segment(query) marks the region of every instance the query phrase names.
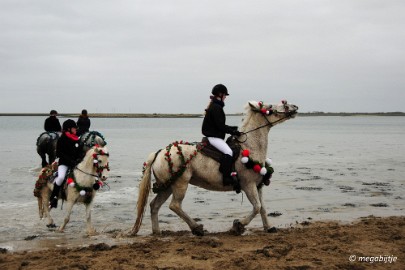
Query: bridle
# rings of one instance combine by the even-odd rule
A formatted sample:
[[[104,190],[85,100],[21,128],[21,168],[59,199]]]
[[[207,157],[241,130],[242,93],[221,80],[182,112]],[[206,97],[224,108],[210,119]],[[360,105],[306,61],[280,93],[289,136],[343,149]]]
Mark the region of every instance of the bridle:
[[[242,141],[240,141],[236,138],[235,138],[239,143],[243,143],[246,142],[247,138],[247,134],[249,133],[269,126],[270,128],[272,127],[279,122],[290,118],[295,114],[296,114],[296,111],[290,111],[288,108],[286,101],[282,101],[284,106],[284,112],[279,112],[276,110],[272,110],[272,105],[268,108],[267,109],[263,107],[263,103],[259,101],[259,106],[262,107],[258,110],[254,110],[254,112],[262,113],[261,114],[266,120],[267,123],[258,127],[245,132],[241,132],[241,134],[246,135],[246,139]],[[281,118],[273,122],[270,122],[268,118],[266,116],[272,115],[273,114],[284,114],[284,117]]]
[[[102,178],[102,174],[105,169],[108,171],[110,170],[108,161],[107,164],[103,166],[100,166],[99,163],[98,156],[102,155],[107,156],[109,156],[109,153],[104,152],[102,149],[97,148],[97,146],[96,145],[95,152],[94,154],[93,152],[93,167],[97,168],[96,169],[97,175],[95,174],[86,172],[80,169],[76,166],[77,167],[73,168],[87,175],[95,177],[97,181]]]

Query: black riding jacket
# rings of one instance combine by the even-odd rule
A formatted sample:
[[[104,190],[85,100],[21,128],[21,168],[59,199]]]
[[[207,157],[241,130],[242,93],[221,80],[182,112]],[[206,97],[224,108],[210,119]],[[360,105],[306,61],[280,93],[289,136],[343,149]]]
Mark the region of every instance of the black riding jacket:
[[[78,130],[77,131],[77,135],[80,136],[85,133],[88,132],[90,127],[91,123],[90,119],[88,117],[80,115],[77,121]]]
[[[74,140],[74,139],[68,137],[65,132],[64,132],[59,139],[57,143],[56,154],[58,158],[59,156],[59,165],[65,165],[69,167],[73,167],[77,165],[81,160],[83,157],[82,151],[83,153],[82,147],[78,140]]]
[[[206,110],[206,113],[203,121],[202,130],[203,135],[207,137],[215,137],[223,139],[225,138],[225,134],[227,133],[231,134],[237,127],[232,127],[225,124],[226,118],[223,108],[225,106],[223,101],[220,101],[216,99],[213,99],[209,106]]]
[[[52,132],[60,132],[62,129],[59,120],[56,116],[50,116],[45,120],[44,127],[45,131]]]

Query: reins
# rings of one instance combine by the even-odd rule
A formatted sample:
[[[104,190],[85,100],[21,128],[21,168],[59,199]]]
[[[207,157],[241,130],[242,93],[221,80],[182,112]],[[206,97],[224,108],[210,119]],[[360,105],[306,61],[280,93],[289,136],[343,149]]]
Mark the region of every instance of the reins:
[[[277,123],[287,118],[289,118],[291,117],[291,113],[283,112],[284,115],[288,115],[284,117],[277,120],[273,122],[270,122],[265,115],[263,115],[267,122],[267,123],[258,127],[245,132],[242,132],[240,133],[246,135],[246,139],[244,141],[240,141],[236,138],[235,138],[239,143],[243,143],[246,142],[247,138],[247,134],[251,132],[255,131],[268,126],[272,127],[273,126]]]
[[[95,177],[96,179],[101,178],[103,170],[106,169],[109,171],[109,165],[107,161],[107,164],[104,166],[99,166],[99,161],[97,158],[97,156],[102,155],[109,156],[109,154],[104,152],[102,151],[104,150],[101,150],[98,152],[93,153],[93,165],[96,169],[96,172],[98,172],[98,175],[86,172],[77,167],[77,165],[73,168],[87,175]],[[98,148],[95,149],[98,150]]]
[[[90,173],[84,171],[80,169],[76,166],[77,167],[73,168],[87,175],[92,176],[97,178],[100,176],[98,175],[97,175]]]

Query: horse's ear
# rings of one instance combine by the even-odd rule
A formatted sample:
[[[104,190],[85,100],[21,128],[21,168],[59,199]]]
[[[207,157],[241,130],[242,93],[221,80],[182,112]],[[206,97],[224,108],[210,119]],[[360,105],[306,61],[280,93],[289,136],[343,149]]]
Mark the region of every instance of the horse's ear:
[[[255,110],[259,110],[258,102],[254,101],[249,101],[248,103],[251,109],[255,111]]]

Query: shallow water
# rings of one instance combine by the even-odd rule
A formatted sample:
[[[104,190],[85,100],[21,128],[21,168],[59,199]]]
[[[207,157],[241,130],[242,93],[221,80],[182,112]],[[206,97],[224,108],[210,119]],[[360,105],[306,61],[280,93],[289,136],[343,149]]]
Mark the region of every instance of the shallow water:
[[[275,170],[270,187],[264,187],[265,200],[272,224],[277,227],[288,227],[299,222],[311,220],[338,220],[349,223],[359,217],[371,215],[381,216],[402,215],[405,207],[405,147],[404,143],[405,117],[298,117],[272,128],[269,135],[269,152]],[[46,228],[46,221],[39,219],[37,201],[32,192],[40,169],[40,159],[35,150],[35,142],[42,130],[44,118],[39,117],[0,117],[0,134],[2,141],[0,152],[0,225],[0,247],[12,250],[25,250],[51,247],[85,245],[98,242],[116,243],[122,242],[141,241],[142,237],[132,238],[111,238],[111,232],[119,231],[126,232],[134,225],[137,189],[144,161],[149,153],[164,147],[175,140],[197,141],[201,139],[200,129],[202,118],[183,119],[92,119],[92,129],[101,132],[107,140],[110,156],[110,171],[109,188],[103,189],[97,194],[93,211],[93,222],[100,234],[91,238],[85,235],[84,206],[76,205],[65,233],[56,233]],[[213,192],[190,186],[183,205],[184,209],[194,218],[199,218],[209,232],[227,231],[235,218],[243,218],[252,209],[249,202],[243,194]],[[166,201],[160,212],[161,230],[188,230],[187,225],[170,210]],[[151,234],[150,217],[148,208],[139,235],[144,236]],[[247,231],[261,229],[261,220],[258,215],[248,227]],[[64,211],[51,211],[55,222],[60,226]],[[242,117],[228,117],[228,124],[239,125]]]

